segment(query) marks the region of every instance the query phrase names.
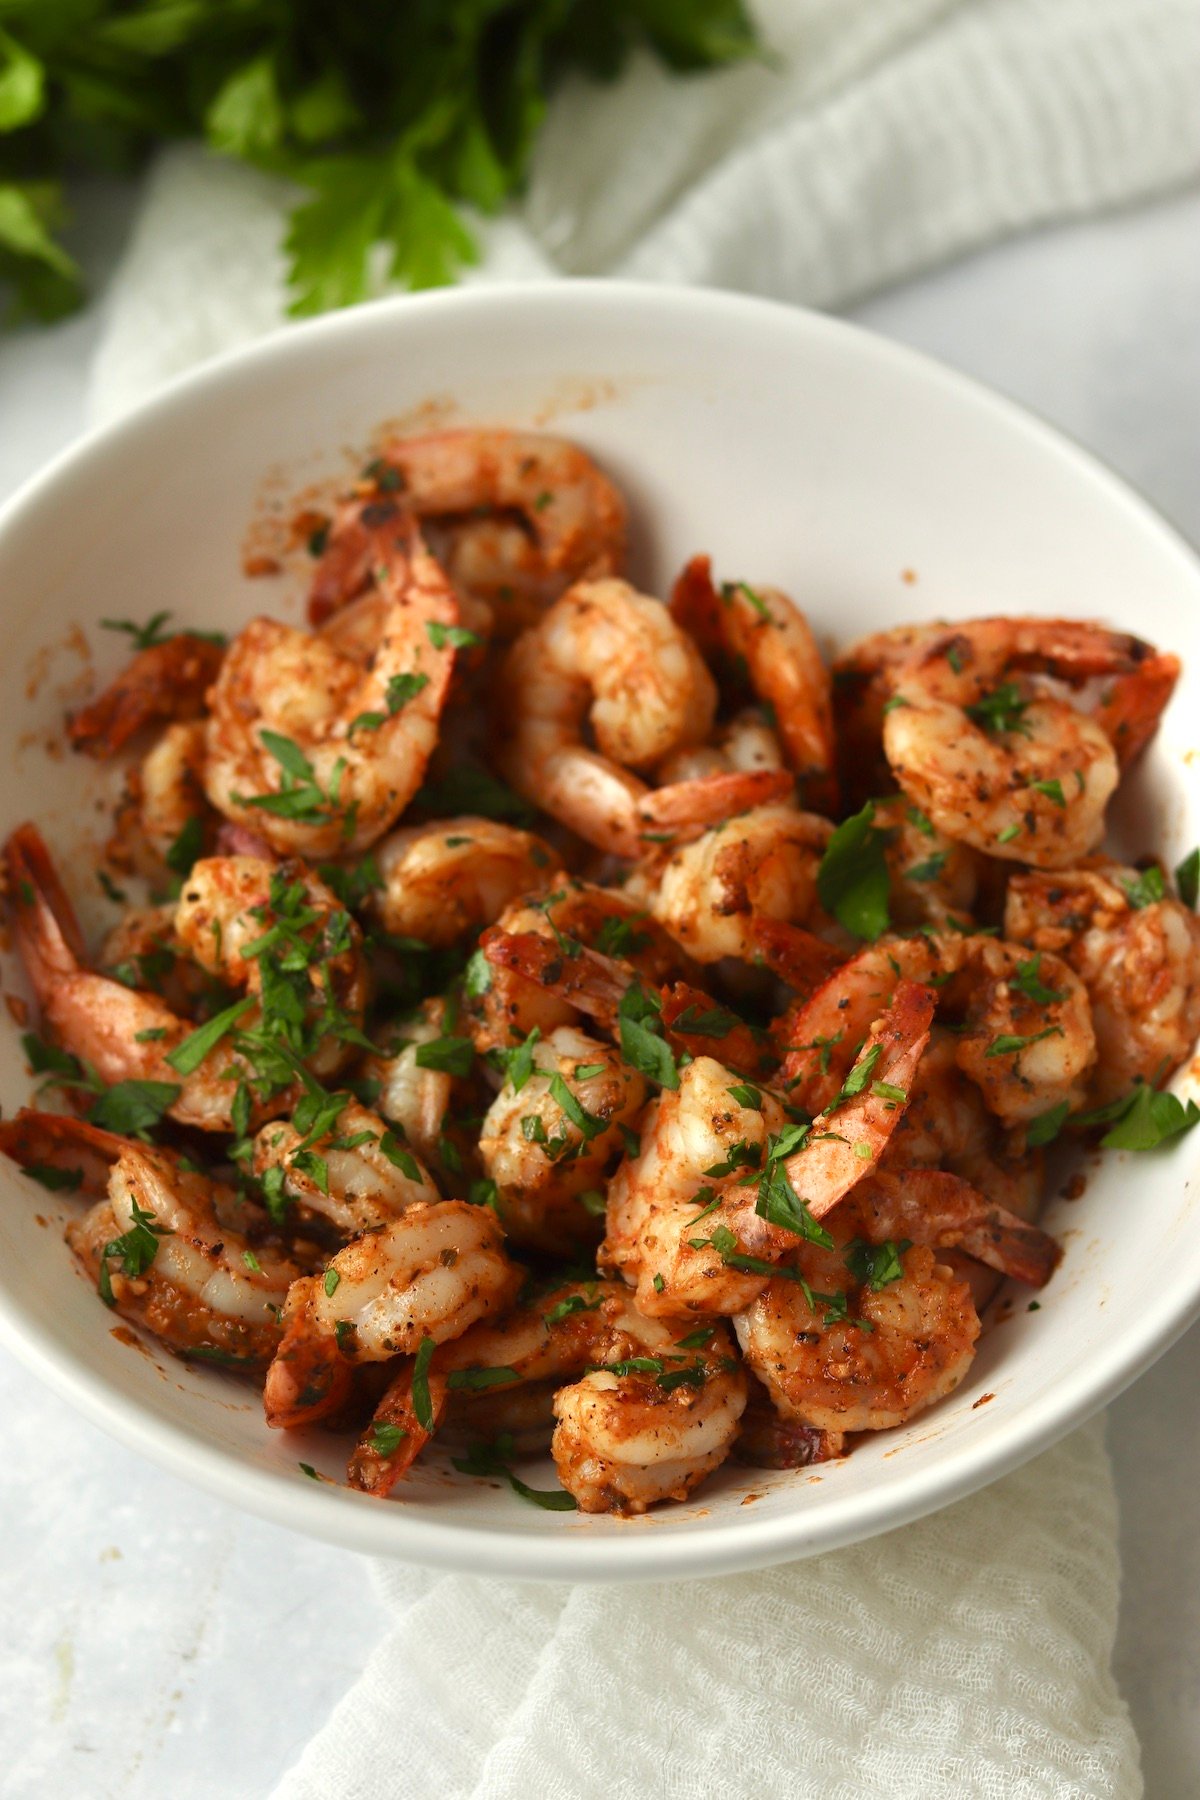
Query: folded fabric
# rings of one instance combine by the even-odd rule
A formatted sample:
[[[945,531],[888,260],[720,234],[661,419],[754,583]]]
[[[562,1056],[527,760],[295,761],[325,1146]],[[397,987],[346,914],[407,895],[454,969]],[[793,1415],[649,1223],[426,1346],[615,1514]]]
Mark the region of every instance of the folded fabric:
[[[774,1794],[800,1800],[1133,1800],[1142,1793],[1136,1738],[1109,1669],[1117,1606],[1116,1516],[1102,1427],[1098,1420],[995,1486],[932,1517],[855,1547],[755,1574],[673,1584],[560,1586],[427,1574],[394,1564],[377,1564],[377,1579],[396,1621],[357,1683],[275,1791],[275,1800],[395,1800],[396,1796],[436,1796],[438,1800],[658,1800],[743,1800]]]

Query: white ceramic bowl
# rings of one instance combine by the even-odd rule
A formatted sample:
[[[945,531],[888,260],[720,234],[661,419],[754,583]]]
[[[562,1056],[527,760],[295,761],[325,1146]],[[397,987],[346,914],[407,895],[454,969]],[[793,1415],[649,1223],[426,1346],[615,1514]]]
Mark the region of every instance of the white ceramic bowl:
[[[299,616],[300,569],[268,581],[243,578],[239,552],[254,511],[356,466],[384,422],[489,421],[540,425],[579,439],[611,471],[633,502],[635,579],[659,594],[687,554],[707,548],[719,568],[790,590],[831,643],[905,620],[1011,611],[1100,616],[1182,653],[1186,670],[1159,737],[1118,804],[1125,848],[1179,858],[1200,834],[1200,567],[1151,510],[1089,458],[1017,409],[911,353],[824,317],[719,294],[582,283],[404,298],[309,323],[207,367],[62,457],[0,515],[0,573],[5,651],[0,677],[3,828],[37,817],[97,923],[88,853],[101,841],[112,776],[56,748],[63,702],[83,687],[82,627],[103,677],[127,649],[96,624],[170,607],[180,622],[233,629],[260,610]],[[1200,1310],[1200,1232],[1193,1198],[1200,1133],[1149,1157],[1110,1153],[1077,1203],[1053,1202],[1046,1222],[1066,1244],[1065,1262],[1031,1314],[1024,1293],[986,1336],[966,1384],[909,1429],[877,1436],[840,1464],[782,1474],[728,1465],[691,1502],[630,1521],[540,1512],[501,1487],[456,1476],[433,1454],[386,1504],[302,1474],[301,1459],[338,1478],[346,1449],[338,1439],[267,1432],[257,1398],[224,1373],[130,1347],[75,1268],[60,1231],[75,1202],[46,1194],[0,1158],[0,1327],[33,1372],[126,1443],[225,1498],[293,1528],[355,1548],[448,1567],[551,1578],[659,1577],[721,1572],[828,1549],[898,1525],[974,1490],[1043,1448],[1135,1379]],[[29,1093],[16,1025],[0,1023],[0,1095],[9,1111]],[[8,958],[5,991],[25,991]]]

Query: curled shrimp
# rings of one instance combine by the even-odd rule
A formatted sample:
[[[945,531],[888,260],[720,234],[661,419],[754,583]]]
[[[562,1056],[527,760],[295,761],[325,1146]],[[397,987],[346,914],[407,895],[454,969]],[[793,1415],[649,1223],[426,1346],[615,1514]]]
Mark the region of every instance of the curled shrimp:
[[[421,940],[428,946],[445,947],[495,921],[511,901],[538,888],[553,873],[557,860],[547,845],[532,833],[478,816],[462,816],[393,831],[376,846],[375,857],[383,885],[371,895],[372,910],[388,932]]]
[[[726,666],[733,665],[769,710],[807,807],[819,812],[834,813],[837,805],[830,676],[806,617],[785,594],[773,588],[753,588],[744,582],[726,583],[718,591],[712,580],[710,558],[698,555],[689,562],[676,582],[670,603],[673,616],[695,639],[707,656]]]
[[[96,1198],[106,1196],[111,1170],[127,1146],[126,1138],[71,1116],[23,1107],[11,1119],[0,1121],[0,1151],[37,1179],[49,1169],[61,1178],[54,1183],[59,1188]]]
[[[217,676],[225,653],[223,642],[183,631],[140,651],[102,694],[68,718],[67,731],[74,747],[102,760],[115,755],[136,732],[157,720],[190,720],[203,714],[207,691]]]
[[[819,1235],[815,1226],[878,1164],[903,1113],[907,1091],[928,1038],[932,1001],[925,989],[903,982],[869,1034],[857,1065],[860,1073],[805,1132],[792,1128],[800,1148],[788,1148],[783,1107],[770,1095],[733,1082],[725,1065],[702,1056],[680,1072],[678,1089],[666,1092],[646,1111],[638,1154],[621,1165],[609,1188],[606,1238],[600,1254],[603,1266],[618,1270],[636,1289],[639,1308],[649,1316],[740,1312],[767,1279],[773,1264],[789,1254],[802,1231]]]
[[[456,1200],[412,1207],[381,1229],[364,1233],[334,1255],[324,1274],[295,1280],[287,1294],[283,1337],[267,1376],[264,1397],[267,1421],[273,1427],[290,1428],[319,1420],[341,1407],[350,1391],[354,1366],[415,1354],[426,1338],[440,1344],[511,1305],[521,1281],[521,1271],[505,1255],[500,1224],[489,1209]]]
[[[346,1239],[384,1227],[414,1205],[436,1203],[440,1192],[417,1158],[389,1132],[383,1120],[364,1106],[348,1100],[330,1127],[316,1134],[300,1132],[294,1124],[278,1121],[262,1126],[254,1141],[253,1171],[260,1181],[273,1169],[281,1171],[281,1195],[300,1207],[303,1217],[324,1219]]]
[[[997,856],[1049,868],[1068,867],[1093,848],[1103,832],[1105,809],[1120,775],[1115,736],[1140,747],[1152,733],[1178,674],[1178,659],[1161,656],[1140,640],[1088,622],[998,618],[950,627],[889,673],[893,691],[883,725],[883,748],[898,784],[943,834]],[[1061,685],[1079,689],[1097,677],[1110,681],[1093,709],[1080,697],[1064,698]],[[1057,693],[1046,687],[1050,677],[1060,685]]]
[[[889,914],[897,930],[930,924],[942,927],[949,917],[960,923],[970,922],[977,895],[981,858],[969,845],[948,838],[904,795],[874,801],[873,828],[884,834],[883,851],[889,877]]]
[[[375,1422],[350,1460],[351,1483],[379,1495],[388,1491],[440,1423],[449,1393],[459,1384],[467,1390],[480,1372],[502,1372],[514,1387],[559,1382],[552,1406],[558,1422],[551,1447],[560,1480],[583,1511],[640,1513],[664,1498],[684,1499],[727,1455],[736,1437],[747,1388],[726,1329],[715,1320],[681,1344],[677,1325],[643,1318],[619,1283],[588,1281],[555,1289],[515,1311],[498,1325],[480,1325],[434,1354],[428,1373],[430,1412],[423,1424],[413,1406],[411,1369],[403,1370],[375,1412]],[[379,1450],[377,1425],[382,1422],[406,1434],[395,1451]]]
[[[233,1191],[201,1174],[183,1168],[174,1155],[127,1141],[110,1170],[107,1198],[67,1230],[68,1242],[97,1284],[102,1297],[123,1316],[144,1327],[177,1354],[253,1369],[265,1367],[280,1339],[278,1312],[298,1271],[295,1264],[260,1242],[254,1242],[230,1223],[240,1205]]]
[[[397,1128],[400,1137],[424,1163],[449,1175],[458,1172],[457,1165],[472,1153],[474,1142],[454,1123],[454,1101],[470,1092],[466,1080],[445,1067],[431,1067],[417,1060],[422,1047],[449,1035],[447,1002],[440,997],[425,1000],[416,1011],[399,1021],[400,1043],[391,1051],[382,1050],[364,1060],[360,1072],[367,1081],[380,1084],[374,1102],[384,1119]]]
[[[539,936],[551,950],[567,939],[573,948],[598,946],[601,954],[617,956],[632,970],[658,984],[690,970],[688,958],[643,904],[620,890],[598,886],[569,877],[557,877],[547,893],[519,897],[500,914],[495,930],[505,938]],[[477,1047],[482,1051],[506,1046],[524,1039],[536,1025],[544,1035],[559,1025],[578,1021],[581,1010],[543,985],[541,962],[532,978],[520,972],[517,962],[487,962],[483,965],[473,964],[473,978],[468,984],[467,1012]]]
[[[391,495],[429,526],[440,557],[456,585],[493,607],[503,636],[529,622],[574,579],[619,574],[625,557],[626,509],[619,491],[577,445],[537,432],[471,429],[442,432],[391,441],[369,472],[365,498],[341,508],[330,531],[310,598],[310,616],[315,624],[365,585],[371,564],[361,512]]]
[[[347,853],[368,847],[398,818],[416,791],[436,742],[439,720],[453,669],[459,612],[455,596],[438,564],[414,538],[398,509],[381,509],[389,516],[372,528],[373,572],[380,595],[367,665],[329,640],[265,619],[254,620],[234,639],[210,696],[205,783],[210,801],[225,817],[259,832],[277,851],[316,855]]]
[[[754,923],[761,917],[800,923],[819,911],[816,883],[821,858],[833,829],[827,820],[782,803],[759,807],[709,829],[658,861],[641,864],[625,888],[630,897],[643,900],[653,915],[694,960],[705,965],[730,956],[748,962],[755,953]]]
[[[777,1409],[790,1421],[834,1433],[889,1429],[915,1416],[957,1388],[971,1366],[980,1327],[968,1286],[926,1246],[915,1245],[896,1257],[901,1272],[879,1288],[852,1275],[844,1257],[845,1236],[831,1249],[804,1244],[733,1322],[747,1365],[766,1387]]]
[[[1135,1081],[1161,1082],[1191,1055],[1200,1027],[1200,924],[1192,910],[1136,869],[1107,864],[1092,868],[1054,873],[1024,872],[1014,875],[1007,890],[1005,933],[1042,955],[1064,960],[1082,981],[1090,999],[1098,1052],[1089,1087],[1089,1103],[1102,1104],[1128,1090]]]
[[[479,1154],[486,1174],[496,1185],[496,1208],[513,1242],[553,1253],[567,1253],[596,1239],[607,1173],[623,1152],[622,1126],[632,1129],[648,1094],[643,1078],[610,1046],[564,1024],[531,1046],[531,1063],[517,1087],[511,1061],[508,1079],[486,1114],[479,1135]]]
[[[938,933],[914,938],[886,938],[862,950],[787,1019],[791,1045],[779,1070],[779,1081],[799,1105],[817,1111],[839,1087],[872,1018],[902,977],[935,985],[941,1010],[961,1015],[955,1051],[956,1066],[977,1085],[989,1110],[1006,1124],[1021,1124],[1065,1100],[1072,1108],[1080,1103],[1097,1050],[1084,983],[1062,959],[1047,957],[1035,968],[1024,949],[987,936]]]
[[[261,985],[261,963],[239,952],[275,925],[276,867],[248,859],[213,859],[194,868],[176,912],[173,939],[204,969],[250,990],[245,1010],[195,1064],[179,1069],[171,1060],[196,1029],[158,995],[90,968],[78,921],[39,832],[30,824],[11,834],[6,849],[16,945],[51,1035],[107,1085],[132,1080],[161,1084],[169,1117],[202,1130],[231,1131],[238,1088],[245,1081],[253,1092],[252,1111],[260,1119],[288,1104],[288,1089],[266,1094],[254,1089],[256,1071],[236,1049],[235,1032],[248,1030],[260,1013],[254,999]],[[340,995],[348,1008],[362,1008],[365,975],[355,928],[334,897],[312,875],[303,874],[301,892],[320,890],[325,905],[292,917],[298,943],[336,915],[342,919],[344,941],[322,975],[313,965],[312,1065],[327,1072],[344,1064],[350,1045],[335,1031],[317,1032],[329,1000]],[[211,930],[214,915],[224,924],[220,937]]]
[[[680,747],[703,742],[711,726],[717,700],[711,677],[693,643],[673,622],[666,608],[618,580],[579,582],[511,647],[501,673],[506,733],[500,767],[518,790],[599,848],[627,857],[637,857],[649,837],[681,826],[707,823],[782,792],[791,784],[782,771],[729,772],[653,791],[631,771],[650,769]],[[584,739],[585,717],[594,733],[597,749],[590,749]]]

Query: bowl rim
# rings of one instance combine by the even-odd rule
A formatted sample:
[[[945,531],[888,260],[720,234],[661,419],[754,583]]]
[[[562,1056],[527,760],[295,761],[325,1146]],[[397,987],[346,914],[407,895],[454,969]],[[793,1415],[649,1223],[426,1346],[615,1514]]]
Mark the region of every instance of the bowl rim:
[[[730,1573],[836,1548],[894,1529],[963,1498],[1024,1463],[1105,1406],[1173,1343],[1200,1312],[1200,1245],[1193,1273],[1181,1264],[1163,1307],[1135,1316],[1085,1371],[1014,1411],[994,1438],[960,1446],[951,1464],[890,1473],[887,1480],[846,1500],[814,1530],[802,1506],[781,1516],[714,1521],[679,1533],[635,1532],[608,1537],[511,1531],[473,1523],[444,1523],[325,1482],[297,1482],[288,1471],[261,1468],[126,1399],[59,1339],[31,1305],[0,1290],[0,1341],[54,1392],[126,1446],[236,1507],[343,1547],[451,1570],[535,1579],[644,1580]],[[1141,494],[1088,449],[1029,409],[924,353],[845,320],[779,301],[725,291],[619,280],[579,279],[488,285],[393,296],[280,328],[179,374],[118,418],[94,426],[59,453],[0,506],[0,539],[59,486],[200,395],[220,395],[250,370],[305,358],[363,328],[442,314],[466,320],[511,305],[545,311],[624,307],[648,316],[706,318],[716,327],[748,322],[838,345],[966,404],[1087,478],[1104,498],[1200,584],[1200,562],[1180,532]]]

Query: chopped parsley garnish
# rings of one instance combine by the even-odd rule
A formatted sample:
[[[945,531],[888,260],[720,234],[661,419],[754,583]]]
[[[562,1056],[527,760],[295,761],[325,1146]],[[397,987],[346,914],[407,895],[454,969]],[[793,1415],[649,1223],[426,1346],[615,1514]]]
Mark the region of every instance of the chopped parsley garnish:
[[[332,1297],[341,1281],[340,1273],[331,1266],[325,1270],[323,1283],[324,1291],[327,1297]]]
[[[1200,847],[1195,847],[1175,868],[1175,878],[1180,900],[1190,909],[1195,910],[1200,893]]]
[[[1139,1082],[1130,1094],[1093,1114],[1080,1116],[1075,1123],[1084,1124],[1098,1122],[1105,1116],[1115,1118],[1115,1122],[1100,1140],[1101,1147],[1142,1151],[1151,1150],[1189,1130],[1200,1120],[1200,1109],[1192,1098],[1184,1102],[1173,1094]]]
[[[162,627],[171,616],[170,610],[162,610],[152,615],[145,625],[140,626],[129,620],[102,619],[100,623],[102,628],[113,632],[126,634],[131,637],[135,650],[139,652],[158,646],[177,634],[170,632],[164,632]]]
[[[470,1038],[448,1035],[417,1045],[414,1055],[415,1064],[420,1067],[448,1073],[459,1078],[470,1074],[474,1061],[474,1044]]]
[[[471,1179],[468,1186],[467,1199],[470,1204],[497,1209],[499,1194],[498,1186],[495,1180],[487,1177]]]
[[[552,1076],[549,1086],[549,1094],[560,1109],[581,1134],[585,1141],[590,1141],[605,1131],[608,1122],[585,1109],[567,1085],[561,1074],[556,1073]]]
[[[105,1303],[111,1307],[116,1305],[111,1279],[110,1263],[119,1262],[122,1273],[132,1279],[140,1278],[154,1262],[161,1236],[170,1235],[169,1229],[157,1225],[153,1211],[141,1208],[131,1197],[130,1206],[134,1223],[125,1233],[104,1245],[100,1257],[98,1277],[98,1292]]]
[[[1044,1146],[1054,1141],[1060,1133],[1069,1113],[1069,1102],[1064,1101],[1031,1119],[1026,1129],[1026,1145],[1033,1148]]]
[[[435,1426],[429,1384],[429,1367],[435,1348],[435,1340],[428,1335],[421,1339],[414,1361],[411,1385],[413,1411],[418,1423],[424,1431],[431,1433]]]
[[[1028,784],[1027,791],[1039,793],[1047,797],[1060,809],[1065,809],[1066,803],[1061,781],[1057,778],[1033,781]]]
[[[483,949],[477,948],[471,955],[464,970],[463,983],[464,992],[468,998],[478,998],[489,991],[492,985],[493,977],[491,965]]]
[[[1013,841],[1020,835],[1022,827],[1019,823],[1013,822],[997,834],[995,841],[999,844],[1006,844]]]
[[[1063,1035],[1062,1028],[1056,1025],[1051,1025],[1038,1032],[1024,1036],[1011,1034],[999,1034],[988,1046],[984,1055],[989,1058],[1012,1054],[1019,1054],[1027,1048],[1050,1037]]]
[[[165,853],[165,862],[174,874],[184,880],[189,876],[195,863],[203,853],[204,843],[204,830],[201,818],[194,815],[187,819]]]
[[[89,1122],[122,1136],[138,1136],[156,1126],[181,1092],[180,1085],[174,1083],[131,1079],[114,1084],[96,1098],[87,1115]]]
[[[262,727],[259,732],[260,742],[280,767],[281,777],[278,791],[249,796],[230,795],[235,805],[262,810],[281,818],[313,822],[330,819],[337,811],[339,786],[346,764],[340,757],[332,770],[328,794],[320,788],[314,767],[294,740]]]
[[[665,1088],[675,1090],[679,1085],[679,1077],[675,1059],[669,1046],[661,1035],[661,1002],[656,994],[634,982],[624,993],[618,1007],[619,1042],[623,1059],[640,1073]]]
[[[567,1317],[579,1312],[595,1310],[601,1305],[600,1297],[588,1301],[582,1294],[573,1293],[556,1302],[544,1315],[544,1321],[547,1326],[552,1326]]]
[[[872,1083],[871,1094],[890,1103],[898,1104],[907,1101],[907,1094],[906,1090],[896,1085],[881,1081]]]
[[[1052,989],[1041,980],[1040,973],[1042,953],[1038,952],[1030,960],[1020,964],[1015,972],[1009,979],[1010,986],[1038,1004],[1049,1005],[1062,1000],[1065,996],[1063,991]]]
[[[1139,910],[1164,899],[1166,891],[1163,870],[1157,865],[1153,865],[1140,873],[1134,881],[1120,883],[1132,909]]]
[[[426,630],[429,640],[435,649],[452,648],[471,648],[479,646],[483,641],[479,634],[459,625],[447,625],[439,621],[427,621]]]
[[[841,1089],[829,1110],[833,1110],[858,1094],[867,1086],[883,1054],[883,1044],[876,1043],[865,1050],[858,1058],[848,1073]]]
[[[695,1004],[689,1004],[673,1023],[677,1031],[690,1035],[723,1038],[743,1023],[736,1014],[723,1007],[715,1006],[702,1010]]]
[[[650,934],[636,929],[636,922],[645,918],[646,914],[637,914],[633,918],[611,915],[603,920],[594,940],[594,948],[602,954],[612,957],[628,958],[649,947],[652,941]]]
[[[541,1037],[540,1028],[535,1026],[520,1045],[512,1048],[498,1047],[490,1053],[492,1058],[499,1063],[514,1094],[520,1092],[533,1074],[535,1067],[534,1050]]]
[[[209,1054],[229,1032],[236,1023],[255,1003],[253,996],[246,996],[223,1010],[192,1033],[171,1051],[167,1053],[165,1060],[182,1075],[187,1076],[195,1072]]]
[[[763,1154],[762,1146],[742,1139],[729,1146],[725,1158],[702,1171],[704,1175],[717,1178],[730,1174],[741,1168],[757,1168],[761,1165]]]
[[[125,902],[128,897],[125,893],[114,881],[106,869],[100,867],[97,871],[97,879],[102,890],[108,899],[118,904]]]
[[[1030,703],[1022,698],[1019,688],[1013,682],[1005,682],[979,701],[964,708],[966,715],[983,730],[994,735],[1017,733],[1026,736],[1031,735],[1031,729],[1024,717]]]
[[[607,1072],[607,1065],[602,1063],[578,1064],[573,1071],[574,1079],[581,1082],[590,1080]]]
[[[906,807],[905,818],[926,837],[933,838],[936,834],[936,830],[928,816],[917,806],[911,804]],[[895,702],[888,702],[889,706]]]
[[[909,867],[905,872],[907,879],[924,882],[938,879],[943,872],[949,855],[947,850],[935,852],[920,862]]]
[[[477,1476],[498,1476],[506,1480],[516,1494],[545,1510],[554,1511],[570,1511],[578,1509],[573,1496],[564,1490],[537,1490],[530,1487],[515,1475],[507,1462],[514,1452],[514,1440],[511,1433],[502,1433],[492,1444],[482,1442],[472,1445],[465,1457],[452,1459],[453,1466],[461,1473]]]
[[[869,800],[860,812],[845,820],[832,834],[818,869],[817,884],[821,905],[855,935],[874,942],[889,924],[888,894],[889,881],[885,850],[889,835],[874,826],[875,804]]]
[[[83,1171],[79,1168],[67,1168],[35,1162],[22,1165],[25,1173],[49,1191],[75,1191],[83,1184]]]
[[[384,1421],[376,1420],[370,1425],[367,1443],[371,1451],[383,1458],[390,1458],[399,1448],[408,1435],[406,1428]]]
[[[387,1129],[379,1141],[379,1149],[386,1159],[396,1167],[410,1180],[418,1183],[422,1181],[422,1170],[415,1156],[398,1141],[393,1131]]]
[[[854,1238],[846,1247],[844,1259],[847,1268],[858,1283],[877,1291],[903,1276],[902,1256],[912,1246],[909,1240],[886,1240],[882,1243],[872,1244],[860,1238]]]
[[[727,1091],[731,1096],[741,1107],[751,1110],[762,1111],[762,1097],[761,1092],[750,1084],[736,1084],[729,1087]]]

